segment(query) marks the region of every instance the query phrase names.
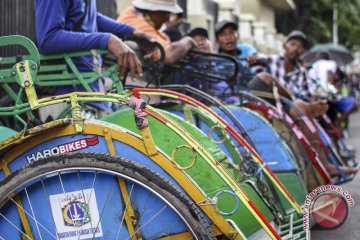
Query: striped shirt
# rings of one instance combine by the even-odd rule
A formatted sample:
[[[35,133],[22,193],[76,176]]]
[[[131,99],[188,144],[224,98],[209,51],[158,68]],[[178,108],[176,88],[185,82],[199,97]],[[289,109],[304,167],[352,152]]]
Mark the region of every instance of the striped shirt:
[[[280,83],[282,85],[292,93],[310,98],[315,92],[317,87],[316,82],[311,79],[307,76],[307,71],[302,67],[298,64],[295,65],[293,71],[286,73],[285,70],[285,58],[281,55],[270,55],[269,58],[269,64],[271,73]]]

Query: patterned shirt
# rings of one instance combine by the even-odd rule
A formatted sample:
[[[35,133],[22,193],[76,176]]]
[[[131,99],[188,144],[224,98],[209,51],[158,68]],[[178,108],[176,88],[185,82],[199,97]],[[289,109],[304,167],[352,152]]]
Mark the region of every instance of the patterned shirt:
[[[269,64],[271,73],[280,83],[282,85],[291,92],[297,95],[304,96],[310,98],[315,92],[317,87],[316,82],[309,78],[308,79],[306,69],[297,64],[294,66],[294,70],[288,73],[285,72],[285,58],[281,55],[273,55],[269,57]]]

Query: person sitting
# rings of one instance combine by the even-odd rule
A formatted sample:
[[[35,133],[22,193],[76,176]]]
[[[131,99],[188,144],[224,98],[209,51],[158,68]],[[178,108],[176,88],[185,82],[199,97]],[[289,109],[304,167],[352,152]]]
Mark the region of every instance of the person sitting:
[[[235,57],[239,62],[241,66],[241,72],[240,70],[241,77],[248,75],[252,76],[255,74],[250,71],[250,66],[258,61],[261,57],[253,46],[245,43],[238,43],[239,37],[237,30],[238,30],[238,26],[235,22],[224,20],[215,24],[215,33],[216,41],[219,46],[218,52],[222,54],[226,54]],[[239,102],[238,97],[232,96],[228,96],[231,92],[241,90],[234,86],[232,90],[231,87],[226,81],[221,81],[213,86],[215,94],[219,96],[224,101],[230,104],[238,104]],[[218,64],[219,72],[226,72],[226,68],[222,64]],[[226,97],[221,97],[221,95],[226,95]]]
[[[285,54],[277,56],[277,60],[273,58],[270,62],[270,66],[271,72],[274,76],[264,71],[257,74],[247,84],[250,89],[260,91],[273,92],[273,83],[277,86],[280,95],[292,100],[295,105],[310,119],[317,117],[323,114],[327,111],[328,107],[326,103],[320,101],[311,103],[307,103],[301,100],[297,100],[288,89],[293,89],[296,84],[301,83],[308,86],[306,75],[306,71],[302,67],[297,64],[297,60],[304,51],[307,41],[303,34],[299,32],[294,32],[289,34],[284,44]],[[227,21],[222,21],[215,26],[216,38],[220,48],[220,52],[225,53],[238,58],[242,66],[248,66],[255,63],[262,57],[248,44],[238,47],[237,40],[237,24]],[[334,166],[328,162],[325,152],[322,150],[319,157],[325,167],[329,172],[330,175],[335,176],[339,174]],[[303,132],[310,142],[315,142],[317,138],[316,139],[308,127],[302,124],[301,128],[306,130]],[[341,167],[346,174],[357,173],[357,168]],[[291,117],[298,118],[296,112],[290,111]],[[279,77],[278,81],[275,77]],[[285,88],[282,84],[286,84]]]
[[[326,96],[329,95],[331,96],[330,103],[330,110],[329,115],[336,126],[340,127],[341,122],[345,121],[350,115],[352,113],[357,110],[357,105],[355,99],[350,97],[344,97],[337,93],[337,90],[335,86],[337,81],[335,80],[340,80],[340,76],[344,74],[340,71],[335,61],[330,59],[329,53],[325,52],[321,52],[319,55],[319,60],[313,63],[312,67],[309,71],[309,77],[313,79],[318,82],[318,91],[314,92],[314,97],[315,97],[322,93]],[[337,117],[337,113],[341,113],[341,117]]]
[[[120,15],[117,20],[130,25],[144,32],[149,36],[162,45],[165,51],[165,64],[172,64],[186,56],[189,51],[190,50],[196,47],[196,43],[191,37],[187,36],[183,37],[179,41],[171,42],[169,36],[160,30],[163,24],[168,21],[171,13],[179,14],[183,11],[176,1],[177,0],[157,0],[156,2],[149,0],[135,0],[132,4],[132,6],[124,10]],[[160,53],[158,50],[154,57],[158,60],[160,57]]]
[[[129,68],[131,77],[134,78],[136,74],[141,76],[142,72],[141,62],[136,55],[120,38],[149,38],[142,32],[137,30],[133,27],[116,21],[97,12],[95,0],[86,1],[82,0],[66,0],[58,1],[36,0],[36,40],[39,51],[44,54],[55,54],[89,50],[94,49],[108,49],[117,59],[118,71],[122,77]],[[79,72],[92,72],[101,67],[102,60],[100,55],[91,55],[76,57],[72,58]],[[57,95],[77,91],[84,91],[83,87],[78,84],[73,86],[57,86],[56,90],[54,94]],[[99,78],[99,81],[91,83],[90,86],[94,92],[104,91],[103,86],[105,83],[103,78]],[[90,104],[96,108],[99,112],[109,110],[108,104],[95,102]]]
[[[204,28],[200,27],[195,27],[197,28],[193,28],[188,34],[188,36],[192,37],[196,43],[198,48],[197,49],[201,51],[206,52],[212,53],[213,52],[213,48],[211,43],[209,39],[208,31]]]
[[[171,83],[176,84],[186,84],[198,89],[207,90],[209,86],[208,81],[205,81],[205,79],[198,76],[198,75],[194,76],[194,75],[190,73],[180,72],[176,72],[172,71]],[[198,27],[191,29],[187,35],[194,39],[197,45],[197,50],[202,52],[211,53],[213,52],[213,48],[209,39],[208,32],[205,28]],[[191,64],[186,65],[182,68],[191,72],[194,70],[194,64],[197,71],[201,71],[207,73],[216,71],[214,64],[209,65],[209,60],[205,57],[205,59],[201,55],[197,56],[189,56]]]
[[[312,97],[312,92],[316,87],[316,83],[312,80],[308,78],[306,70],[298,63],[298,59],[304,52],[308,43],[306,35],[300,31],[295,30],[288,35],[283,45],[284,50],[284,54],[270,56],[269,61],[272,76],[265,73],[260,73],[253,79],[248,84],[251,89],[256,90],[272,92],[274,83],[279,89],[279,94],[293,100],[294,105],[302,111],[313,126],[316,126],[312,120],[327,112],[329,107],[326,101],[318,100],[310,102],[306,102],[300,99],[296,99],[292,92],[309,97]],[[328,162],[326,155],[325,149],[317,146],[320,160],[331,176],[335,176],[339,174],[335,166]],[[319,138],[319,135],[315,128],[315,134],[308,125],[300,121],[298,123],[304,134],[310,142],[316,145]],[[343,166],[341,168],[345,174],[351,174],[357,172],[359,169]],[[290,110],[289,113],[295,119],[299,117],[295,111]]]
[[[218,52],[230,55],[235,57],[239,59],[244,66],[248,66],[255,63],[259,57],[257,51],[254,47],[249,44],[243,43],[239,43],[238,25],[234,22],[226,20],[224,20],[215,24],[215,32],[216,40],[219,46]]]

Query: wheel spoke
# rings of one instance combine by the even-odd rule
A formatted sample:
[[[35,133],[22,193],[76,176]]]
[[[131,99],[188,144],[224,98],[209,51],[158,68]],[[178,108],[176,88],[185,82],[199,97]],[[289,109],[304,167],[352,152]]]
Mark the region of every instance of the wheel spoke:
[[[32,240],[29,236],[22,231],[15,225],[7,218],[1,213],[0,214],[1,218],[2,217],[8,222],[15,228],[24,236],[27,238],[27,239]]]
[[[85,204],[87,209],[85,210],[88,211],[89,211],[89,207],[88,203],[89,203],[93,192],[93,188],[95,183],[96,175],[97,177],[97,172],[95,172],[94,177],[94,181],[93,179],[90,195],[88,201],[86,199],[83,186],[82,187],[82,183],[80,175],[80,171],[77,171],[78,180],[79,180],[80,187]],[[80,229],[82,230],[84,225],[83,226],[85,219],[83,219],[83,223]],[[90,225],[92,229],[93,228],[92,221],[90,221]],[[79,233],[78,240],[80,240],[81,236]]]
[[[168,226],[165,226],[161,229],[158,230],[158,232],[160,232],[150,237],[152,239],[157,239],[161,236],[156,236],[160,234],[159,233],[163,233],[164,232],[168,229],[171,229],[178,224],[181,223],[181,220],[179,220],[175,222],[167,225]]]
[[[33,239],[32,234],[36,234],[36,239],[59,239],[70,236],[76,239],[101,237],[108,239],[133,239],[138,236],[148,239],[162,237],[162,232],[169,236],[178,236],[185,233],[186,239],[192,235],[195,239],[215,239],[208,222],[196,205],[179,189],[166,179],[150,169],[136,162],[118,157],[95,154],[80,153],[67,156],[63,155],[48,159],[42,159],[37,162],[9,175],[8,180],[0,183],[0,198],[9,200],[11,208],[0,212],[0,219],[2,223],[0,229],[0,239],[12,239],[14,235],[16,239]],[[33,232],[25,232],[19,220],[20,214],[31,220]],[[22,196],[26,205],[22,206],[20,202],[15,201],[17,195]],[[137,218],[137,222],[134,227],[133,216]]]
[[[42,177],[41,180],[42,186],[44,190],[46,196],[50,196],[49,195],[47,191],[45,185],[44,180]],[[59,233],[55,222],[53,218],[52,219],[53,223],[54,223],[56,234],[56,235],[55,239],[59,239],[58,237],[58,233]],[[51,207],[50,198],[47,198],[47,200],[50,212],[52,212]]]
[[[35,222],[36,227],[40,238],[40,240],[42,240],[42,236],[40,230],[39,231],[38,221],[36,220],[35,213],[34,213],[32,204],[28,193],[27,188],[24,189],[24,190],[29,204],[31,212],[33,217],[32,217]],[[31,216],[30,214],[29,216]]]
[[[129,202],[130,202],[130,197],[131,197],[134,185],[134,182],[131,187],[131,189],[127,200],[125,204],[125,207],[121,221],[120,226],[119,226],[116,240],[117,240],[120,235],[120,233],[125,217],[125,216]]]
[[[61,172],[59,172],[58,175],[62,189],[64,195],[66,193],[65,189],[61,176]],[[71,211],[69,211],[71,219],[75,219],[74,218]],[[76,227],[74,220],[73,222],[73,227]]]
[[[110,198],[110,196],[112,192],[114,184],[116,180],[116,179],[115,177],[111,184],[110,190],[106,198],[105,203],[100,215],[98,223],[96,224],[96,228],[98,228],[103,216],[103,214],[105,211],[105,209]],[[94,231],[93,235],[93,239],[95,239],[96,232]]]
[[[167,205],[166,205],[152,217],[140,227],[128,238],[131,239],[132,237],[133,236],[144,227],[154,219],[163,211],[167,208]]]
[[[38,226],[38,225],[51,235],[55,240],[57,238],[44,226],[38,221],[36,220],[34,216],[33,216],[29,213],[21,206],[12,198],[10,200],[20,209],[28,216],[35,221],[37,228]],[[39,227],[38,230],[39,232]]]
[[[154,195],[155,194],[149,194],[147,199],[144,205],[144,207],[142,211],[139,215],[142,216],[146,210],[147,208],[147,207],[151,201]]]

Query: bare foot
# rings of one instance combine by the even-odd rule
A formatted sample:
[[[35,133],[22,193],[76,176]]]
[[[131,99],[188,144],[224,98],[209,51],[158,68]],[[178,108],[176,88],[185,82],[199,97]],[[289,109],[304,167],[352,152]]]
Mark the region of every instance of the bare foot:
[[[348,175],[353,174],[358,172],[359,168],[343,166],[340,166],[340,168],[344,173],[344,174]],[[334,165],[330,165],[330,164],[326,166],[326,168],[331,177],[335,177],[340,175],[340,174]]]

